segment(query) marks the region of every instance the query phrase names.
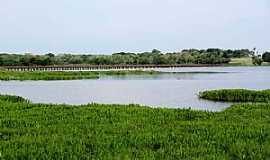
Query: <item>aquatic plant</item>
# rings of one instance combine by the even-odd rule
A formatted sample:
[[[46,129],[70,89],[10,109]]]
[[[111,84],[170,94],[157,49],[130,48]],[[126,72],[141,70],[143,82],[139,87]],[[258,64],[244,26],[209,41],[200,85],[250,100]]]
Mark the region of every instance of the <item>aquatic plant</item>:
[[[222,89],[220,90],[214,90],[201,92],[199,93],[199,97],[205,99],[217,101],[238,102],[270,102],[270,90],[263,90],[259,91],[242,89]]]
[[[26,103],[30,102],[30,101],[24,98],[19,96],[7,95],[0,95],[0,101],[5,101],[18,103],[16,102],[28,102]]]
[[[195,111],[188,109],[156,109],[134,105],[111,105],[91,104],[78,106],[66,105],[41,104],[25,103],[21,102],[17,103],[7,101],[2,98],[0,102],[0,159],[163,159],[255,159],[267,159],[270,155],[270,126],[269,122],[270,108],[270,104],[237,104],[222,112],[215,112]]]
[[[6,71],[2,70],[1,72],[0,70],[0,80],[8,81],[9,80],[22,80],[20,81],[27,80],[69,80],[88,79],[97,79],[101,76],[112,75],[120,75],[139,74],[156,74],[160,72],[152,71],[142,71],[138,70],[130,71],[69,71],[57,71],[53,72],[47,71]]]

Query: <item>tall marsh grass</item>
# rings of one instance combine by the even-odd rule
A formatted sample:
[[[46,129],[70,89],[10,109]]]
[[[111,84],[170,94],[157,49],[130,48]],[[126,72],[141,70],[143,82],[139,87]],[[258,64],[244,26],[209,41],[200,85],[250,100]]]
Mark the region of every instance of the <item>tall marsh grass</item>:
[[[24,98],[19,96],[7,95],[0,95],[0,101],[5,101],[17,103],[21,102],[25,102],[29,103],[30,101]]]
[[[134,105],[107,105],[91,104],[78,106],[66,105],[40,104],[24,103],[22,102],[14,103],[4,96],[0,96],[0,159],[111,159],[181,159],[257,159],[267,159],[270,155],[270,125],[269,121],[270,109],[270,104],[237,104],[222,112],[216,112],[194,111],[187,109],[155,109]]]
[[[138,70],[130,71],[52,71],[54,72],[46,71],[2,71],[4,70],[0,71],[0,80],[8,81],[9,80],[22,80],[20,81],[27,80],[69,80],[88,79],[97,79],[101,77],[99,76],[114,75],[120,75],[139,74],[156,74],[159,72],[153,71],[142,71]]]
[[[236,102],[270,102],[270,90],[263,90],[259,91],[242,89],[223,89],[219,90],[215,90],[200,92],[199,97],[205,99],[217,101]]]

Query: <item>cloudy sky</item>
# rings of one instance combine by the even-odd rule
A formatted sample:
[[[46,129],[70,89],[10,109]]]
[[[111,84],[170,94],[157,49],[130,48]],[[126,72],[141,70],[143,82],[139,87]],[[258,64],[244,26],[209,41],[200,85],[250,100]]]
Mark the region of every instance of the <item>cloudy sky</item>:
[[[135,52],[146,51],[157,48],[163,51],[176,51],[186,48],[208,48],[212,47],[227,48],[252,48],[255,46],[261,50],[270,50],[270,0],[75,0],[45,0],[41,1],[35,0],[0,0],[0,52],[33,52],[37,53],[54,52],[76,52],[99,53],[109,53],[121,51],[133,51]]]

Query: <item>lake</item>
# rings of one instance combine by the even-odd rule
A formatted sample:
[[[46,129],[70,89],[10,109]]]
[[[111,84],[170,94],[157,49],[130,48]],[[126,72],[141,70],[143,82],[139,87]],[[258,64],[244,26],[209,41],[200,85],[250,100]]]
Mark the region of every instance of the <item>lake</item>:
[[[95,80],[83,80],[61,81],[0,81],[0,94],[8,94],[21,96],[29,99],[35,103],[51,103],[82,104],[93,103],[91,102],[106,104],[139,104],[153,107],[176,108],[190,108],[200,110],[221,111],[231,105],[228,103],[218,103],[199,99],[197,95],[201,91],[214,89],[231,88],[262,89],[270,89],[270,67],[201,67],[199,68],[173,68],[157,69],[155,70],[166,72],[178,72],[175,74],[169,73],[157,75],[139,75],[117,76],[105,76]]]

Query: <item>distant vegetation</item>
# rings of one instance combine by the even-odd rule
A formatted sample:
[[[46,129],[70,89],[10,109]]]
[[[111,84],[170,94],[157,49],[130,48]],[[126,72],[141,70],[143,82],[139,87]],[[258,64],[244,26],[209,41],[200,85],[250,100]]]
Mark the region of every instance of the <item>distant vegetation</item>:
[[[156,74],[160,72],[154,71],[145,71],[135,70],[133,71],[88,71],[90,72],[82,71],[74,71],[70,72],[58,71],[53,72],[45,71],[34,71],[30,72],[24,71],[25,72],[11,71],[0,71],[0,80],[6,80],[4,81],[13,80],[69,80],[88,79],[97,79],[101,76],[112,75],[124,75],[137,74],[135,75],[142,74]]]
[[[159,160],[170,159],[219,159],[267,159],[270,155],[270,126],[269,122],[270,108],[270,104],[237,104],[226,110],[218,113],[199,111],[193,111],[189,109],[153,109],[136,105],[104,105],[92,104],[79,106],[44,104],[34,104],[19,100],[23,98],[12,97],[8,98],[0,96],[0,159],[110,159],[155,159]]]
[[[0,66],[25,66],[42,65],[40,66],[49,65],[79,64],[105,65],[126,64],[182,64],[224,64],[229,63],[231,58],[236,58],[247,57],[253,54],[253,52],[247,49],[235,50],[209,49],[204,50],[190,49],[183,50],[180,52],[167,53],[163,53],[155,48],[152,52],[136,53],[124,53],[126,52],[115,53],[111,55],[90,55],[82,54],[78,55],[72,54],[57,54],[49,53],[45,55],[40,55],[26,54],[22,55],[18,54],[0,54]]]
[[[252,61],[252,58],[250,57],[245,57],[241,58],[231,58],[231,62],[230,60],[229,64],[225,64],[228,66],[253,66],[254,65]]]
[[[270,102],[270,90],[264,90],[260,91],[241,89],[222,89],[220,90],[216,90],[206,91],[202,92],[199,94],[200,98],[217,101],[236,102]]]
[[[270,62],[270,52],[265,52],[262,56],[263,61],[266,62]]]
[[[253,65],[257,65],[260,66],[264,63],[262,62],[269,62],[267,61],[268,59],[268,55],[269,57],[268,52],[266,52],[262,55],[258,54],[258,52],[257,52],[255,47],[251,53],[252,61]]]

